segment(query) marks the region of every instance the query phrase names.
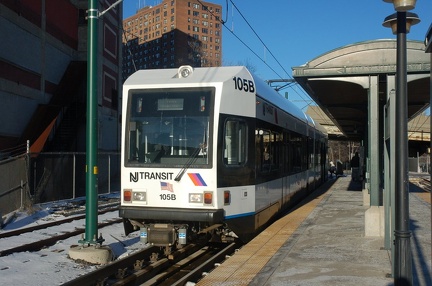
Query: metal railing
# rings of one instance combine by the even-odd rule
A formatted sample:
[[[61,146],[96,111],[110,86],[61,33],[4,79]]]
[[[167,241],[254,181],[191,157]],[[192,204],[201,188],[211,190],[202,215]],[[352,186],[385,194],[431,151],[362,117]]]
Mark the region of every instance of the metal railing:
[[[28,186],[28,178],[27,174],[28,159],[26,155],[12,157],[8,156],[8,158],[0,161],[0,216],[24,207],[30,204],[30,198]]]

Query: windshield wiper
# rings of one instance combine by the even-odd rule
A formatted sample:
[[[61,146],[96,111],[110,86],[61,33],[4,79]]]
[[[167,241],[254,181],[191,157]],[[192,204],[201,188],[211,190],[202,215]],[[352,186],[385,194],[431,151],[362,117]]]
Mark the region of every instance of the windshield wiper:
[[[199,148],[196,148],[189,158],[188,160],[182,168],[177,175],[174,180],[178,182],[179,182],[186,171],[195,161],[197,157],[201,150],[201,147],[197,147]]]

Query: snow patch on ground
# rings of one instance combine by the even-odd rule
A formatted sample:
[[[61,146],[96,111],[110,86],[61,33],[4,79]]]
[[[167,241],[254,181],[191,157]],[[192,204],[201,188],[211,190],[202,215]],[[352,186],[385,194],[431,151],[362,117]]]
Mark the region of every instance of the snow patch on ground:
[[[41,250],[37,252],[27,252],[17,253],[2,257],[0,257],[0,285],[59,285],[69,281],[79,276],[95,270],[97,266],[79,263],[69,258],[68,253],[71,246],[79,244],[80,236],[76,236],[65,240],[61,241],[54,245]],[[81,198],[75,200],[49,203],[33,206],[30,211],[21,210],[8,214],[3,217],[4,226],[0,233],[49,222],[64,219],[70,213],[74,213],[74,210],[82,208],[85,204]],[[116,258],[126,256],[133,252],[146,247],[145,245],[140,242],[139,233],[135,232],[126,237],[124,234],[123,224],[119,223],[98,230],[106,241],[102,244],[110,246]],[[98,222],[118,218],[118,211],[114,211],[103,214],[98,217]],[[71,222],[68,228],[85,228],[85,220],[83,219]],[[12,247],[8,245],[10,239],[0,239],[0,249],[7,249]],[[35,238],[40,239],[40,234],[31,232],[23,235],[23,238]],[[118,194],[111,194],[109,199],[117,197],[118,199]]]

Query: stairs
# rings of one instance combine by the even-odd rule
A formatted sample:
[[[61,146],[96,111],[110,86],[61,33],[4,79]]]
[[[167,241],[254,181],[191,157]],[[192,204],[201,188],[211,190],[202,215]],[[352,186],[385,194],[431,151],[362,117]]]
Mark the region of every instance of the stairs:
[[[86,62],[78,62],[74,61],[69,64],[60,82],[56,91],[48,104],[40,104],[36,110],[21,137],[20,142],[22,144],[29,140],[32,145],[53,120],[57,117],[57,122],[52,131],[51,131],[54,136],[52,140],[45,147],[44,151],[53,151],[57,152],[64,151],[72,151],[76,145],[76,133],[85,118],[85,106],[86,98],[85,94],[86,78]]]

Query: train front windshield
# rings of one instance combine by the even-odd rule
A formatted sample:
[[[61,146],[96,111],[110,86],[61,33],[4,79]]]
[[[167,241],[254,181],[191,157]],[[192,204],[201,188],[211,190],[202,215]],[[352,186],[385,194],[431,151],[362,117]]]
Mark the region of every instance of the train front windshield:
[[[210,164],[209,152],[211,148],[211,118],[213,108],[214,88],[203,88],[154,89],[142,90],[130,90],[126,120],[126,151],[125,166],[182,167],[187,164],[189,166],[204,167]]]

